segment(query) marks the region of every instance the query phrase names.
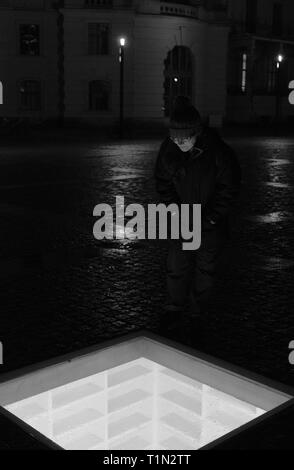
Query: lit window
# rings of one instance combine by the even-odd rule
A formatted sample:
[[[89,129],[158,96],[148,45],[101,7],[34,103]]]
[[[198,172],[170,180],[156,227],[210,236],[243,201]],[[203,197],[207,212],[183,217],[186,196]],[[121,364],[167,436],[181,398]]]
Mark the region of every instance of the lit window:
[[[91,55],[107,55],[109,52],[109,25],[100,23],[90,23],[88,26],[88,53]]]
[[[20,54],[30,56],[38,56],[40,53],[40,42],[39,25],[33,24],[23,24],[19,26],[20,36]]]
[[[109,110],[110,98],[110,86],[109,82],[101,80],[96,80],[89,83],[89,110],[94,111],[105,111]]]
[[[25,110],[32,111],[39,110],[41,107],[41,85],[40,81],[32,80],[23,80],[20,85],[20,102],[21,108]]]
[[[247,89],[247,55],[248,54],[244,53],[242,55],[242,78],[241,89],[243,93],[245,93]]]

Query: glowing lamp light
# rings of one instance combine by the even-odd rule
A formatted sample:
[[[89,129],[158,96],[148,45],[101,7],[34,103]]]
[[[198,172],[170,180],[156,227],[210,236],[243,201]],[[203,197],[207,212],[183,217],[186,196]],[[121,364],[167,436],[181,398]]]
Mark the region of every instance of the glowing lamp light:
[[[174,80],[175,83],[179,83],[177,82],[179,81],[177,77],[175,77]]]
[[[124,47],[126,43],[126,39],[122,37],[122,39],[121,37],[119,41],[121,46]]]
[[[281,54],[280,53],[277,57],[277,69],[279,69],[282,62],[283,62],[284,58],[285,57]]]

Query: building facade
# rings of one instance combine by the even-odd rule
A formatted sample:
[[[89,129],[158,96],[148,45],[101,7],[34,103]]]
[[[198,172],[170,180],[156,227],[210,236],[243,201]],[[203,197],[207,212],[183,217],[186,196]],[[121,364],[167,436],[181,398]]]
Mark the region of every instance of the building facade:
[[[119,59],[119,39],[124,37],[124,117],[137,122],[153,121],[167,122],[174,96],[180,94],[189,95],[205,119],[215,126],[220,126],[225,118],[230,121],[247,121],[261,117],[289,117],[294,110],[288,103],[288,80],[294,79],[293,62],[293,0],[179,0],[175,1],[151,0],[0,0],[0,81],[3,87],[3,103],[0,108],[0,116],[10,118],[53,119],[80,120],[98,125],[115,123],[119,119],[121,96],[120,92],[121,66]],[[283,58],[277,69],[278,56]]]
[[[54,118],[57,114],[57,77],[58,73],[57,66],[57,30],[56,11],[52,6],[52,2],[39,0],[0,0],[0,79],[3,89],[3,103],[0,108],[0,116],[11,118],[19,117],[36,119],[45,118]]]
[[[124,77],[124,113],[126,118],[137,120],[163,120],[168,118],[170,106],[174,96],[180,93],[189,95],[205,117],[217,124],[221,123],[226,111],[226,53],[229,30],[225,15],[206,10],[201,2],[195,1],[191,4],[162,2],[158,0],[66,0],[60,3],[47,0],[6,0],[1,2],[0,15],[1,30],[0,51],[1,82],[4,88],[4,102],[0,110],[1,116],[12,117],[17,116],[51,118],[56,116],[100,123],[116,121],[119,115],[120,89],[119,38],[126,38]]]
[[[111,120],[118,115],[120,95],[119,37],[126,38],[125,54],[125,84],[124,88],[126,117],[138,120],[163,119],[169,115],[170,104],[176,94],[188,94],[204,116],[208,117],[212,120],[221,122],[226,109],[226,54],[229,29],[223,17],[218,21],[196,2],[195,6],[169,3],[156,0],[139,0],[132,2],[120,0],[108,8],[100,8],[101,0],[85,2],[89,8],[85,8],[84,0],[66,0],[64,13],[65,49],[66,117],[82,116],[86,120],[99,115]]]
[[[228,76],[227,119],[231,122],[264,120],[266,122],[276,120],[286,120],[294,116],[294,109],[289,102],[289,84],[294,78],[294,0],[227,0],[227,13],[231,23],[231,28],[228,52]]]

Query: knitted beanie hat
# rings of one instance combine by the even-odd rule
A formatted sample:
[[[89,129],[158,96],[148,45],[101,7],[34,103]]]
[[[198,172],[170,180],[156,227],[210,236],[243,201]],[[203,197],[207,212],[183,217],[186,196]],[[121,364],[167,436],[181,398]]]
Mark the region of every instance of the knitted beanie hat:
[[[201,118],[199,113],[195,107],[192,104],[188,97],[182,96],[177,96],[174,101],[173,108],[171,113],[169,129],[170,129],[170,137],[173,138],[182,139],[187,138],[195,134],[200,133],[202,129]]]

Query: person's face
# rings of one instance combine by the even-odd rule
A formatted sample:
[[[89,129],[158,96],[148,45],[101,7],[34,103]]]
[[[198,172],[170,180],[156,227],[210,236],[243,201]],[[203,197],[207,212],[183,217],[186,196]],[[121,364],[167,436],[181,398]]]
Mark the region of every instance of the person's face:
[[[182,139],[172,138],[173,142],[179,147],[182,152],[188,152],[192,149],[195,144],[197,139],[197,135],[195,133],[195,135],[185,138]]]

